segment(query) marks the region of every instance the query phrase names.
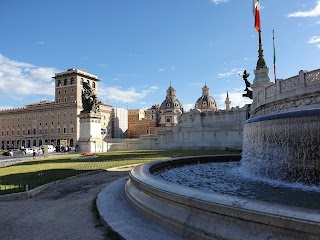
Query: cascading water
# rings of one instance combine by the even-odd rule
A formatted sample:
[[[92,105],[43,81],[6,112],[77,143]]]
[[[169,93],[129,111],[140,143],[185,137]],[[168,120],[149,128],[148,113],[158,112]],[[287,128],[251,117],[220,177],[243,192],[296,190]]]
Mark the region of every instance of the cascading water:
[[[246,123],[244,129],[244,137],[241,163],[243,168],[247,169],[254,175],[287,182],[300,182],[305,184],[320,185],[320,109],[309,109],[299,111],[267,115],[250,119]]]

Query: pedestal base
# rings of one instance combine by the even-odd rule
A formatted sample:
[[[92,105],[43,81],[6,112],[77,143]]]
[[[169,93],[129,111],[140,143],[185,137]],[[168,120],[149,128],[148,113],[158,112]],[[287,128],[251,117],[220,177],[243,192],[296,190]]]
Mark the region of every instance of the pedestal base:
[[[86,114],[81,113],[79,116],[80,120],[80,134],[79,139],[77,143],[79,146],[79,150],[82,152],[102,152],[103,150],[103,141],[101,133],[101,118],[100,114],[90,113],[84,113]]]

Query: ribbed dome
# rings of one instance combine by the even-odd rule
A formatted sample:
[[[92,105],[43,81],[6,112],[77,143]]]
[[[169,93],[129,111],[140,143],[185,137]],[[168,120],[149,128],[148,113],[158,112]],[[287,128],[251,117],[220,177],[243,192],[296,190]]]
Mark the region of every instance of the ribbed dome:
[[[166,98],[162,103],[160,107],[161,110],[170,109],[174,109],[172,110],[179,109],[183,112],[183,107],[181,103],[176,97],[176,90],[170,85],[170,86],[167,90],[167,94]]]
[[[209,88],[205,85],[202,89],[202,97],[201,97],[196,101],[195,106],[196,109],[199,109],[203,111],[206,110],[216,111],[217,109],[217,107],[215,99],[211,96],[210,97]]]
[[[182,106],[181,102],[177,99],[165,99],[162,103],[160,109],[178,109],[182,110]]]

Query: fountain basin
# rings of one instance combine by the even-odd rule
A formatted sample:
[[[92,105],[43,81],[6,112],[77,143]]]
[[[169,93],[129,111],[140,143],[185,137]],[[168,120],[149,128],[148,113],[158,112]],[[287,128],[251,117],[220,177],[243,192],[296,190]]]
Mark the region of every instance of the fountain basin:
[[[267,178],[289,182],[298,182],[309,185],[320,185],[320,108],[310,109],[273,114],[252,118],[246,121],[244,128],[244,134],[241,165],[257,176],[267,177]]]
[[[189,239],[266,239],[270,238],[277,239],[320,239],[320,211],[264,202],[215,193],[211,193],[168,182],[156,177],[152,173],[161,169],[169,167],[204,162],[240,161],[240,155],[220,155],[218,156],[211,156],[178,158],[167,161],[159,161],[146,164],[135,167],[130,173],[130,177],[126,185],[125,190],[127,199],[134,208],[145,216],[165,227],[170,229]]]

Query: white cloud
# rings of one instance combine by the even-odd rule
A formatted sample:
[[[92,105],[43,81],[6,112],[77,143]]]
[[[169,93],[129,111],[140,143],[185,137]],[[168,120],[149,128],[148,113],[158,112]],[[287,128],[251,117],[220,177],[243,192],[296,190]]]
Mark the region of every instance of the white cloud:
[[[9,106],[0,106],[0,110],[14,109],[13,108],[15,107]]]
[[[233,68],[231,71],[223,73],[218,73],[218,78],[220,78],[229,77],[229,76],[241,74],[243,70],[242,68]]]
[[[173,71],[177,68],[175,66],[172,66],[168,67],[161,67],[157,69],[158,72],[162,72]]]
[[[39,40],[41,41],[37,41],[36,44],[39,45],[44,45],[45,43],[45,41]]]
[[[229,92],[229,98],[231,102],[230,107],[235,107],[237,106],[242,107],[246,104],[251,104],[252,102],[252,100],[248,98],[241,96],[246,92],[240,92],[236,90],[235,91]],[[217,94],[216,101],[219,109],[225,109],[225,103],[224,103],[226,99],[226,93],[222,93],[218,95]]]
[[[320,43],[320,36],[313,36],[313,38],[312,36],[308,42],[309,43],[313,44],[314,43]]]
[[[52,78],[58,70],[54,68],[39,67],[28,63],[20,62],[12,60],[0,54],[0,92],[3,94],[10,92],[10,97],[14,98],[13,97],[21,95],[29,95],[40,94],[54,96],[54,81]]]
[[[317,4],[315,8],[308,11],[299,11],[285,15],[288,17],[315,17],[320,16],[320,1],[317,1]]]
[[[211,2],[217,5],[222,3],[226,3],[230,1],[228,0],[211,0]]]
[[[183,106],[184,112],[188,112],[190,109],[194,109],[194,106],[196,105],[192,104],[184,104]]]
[[[194,86],[201,86],[205,84],[200,82],[199,82],[195,82],[193,83],[189,83],[189,85]]]
[[[137,102],[150,94],[154,93],[158,88],[155,86],[153,86],[148,89],[146,89],[139,91],[134,88],[123,89],[120,87],[114,86],[116,87],[107,87],[100,85],[99,92],[99,97],[102,101],[106,101],[106,102],[110,101],[114,101],[126,103],[130,103]]]

